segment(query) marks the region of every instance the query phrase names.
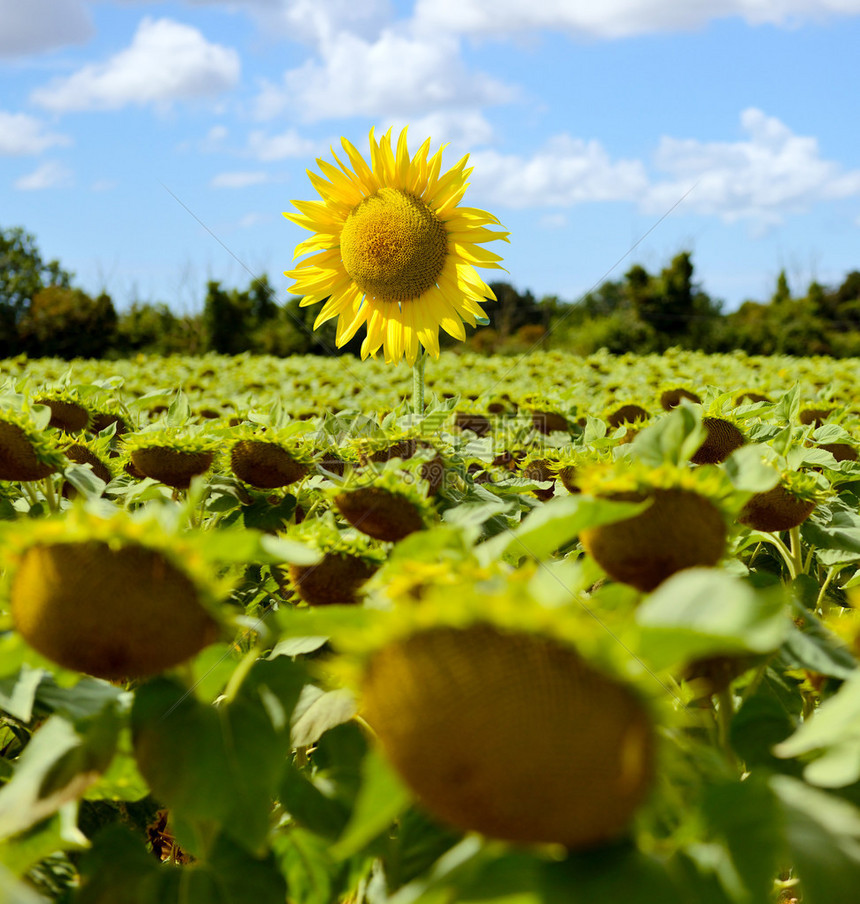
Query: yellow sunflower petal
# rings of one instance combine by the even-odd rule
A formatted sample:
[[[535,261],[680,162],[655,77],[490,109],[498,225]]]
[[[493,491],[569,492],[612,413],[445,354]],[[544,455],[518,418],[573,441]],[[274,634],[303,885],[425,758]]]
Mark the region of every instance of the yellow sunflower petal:
[[[386,362],[415,361],[423,346],[432,355],[439,355],[439,328],[460,340],[465,339],[464,322],[474,326],[483,313],[481,303],[495,296],[474,268],[500,268],[501,257],[482,246],[497,239],[508,241],[508,232],[485,227],[502,225],[494,215],[478,208],[460,207],[472,169],[467,166],[468,154],[443,173],[441,148],[431,155],[429,137],[410,157],[405,127],[393,141],[391,128],[377,139],[373,129],[369,132],[369,157],[365,158],[345,137],[341,143],[346,156],[343,160],[332,150],[333,163],[317,159],[318,171],[308,175],[322,201],[292,201],[296,213],[284,213],[289,220],[313,234],[296,245],[296,256],[303,259],[285,274],[294,280],[292,290],[301,294],[302,307],[322,303],[314,328],[337,318],[337,345],[348,342],[363,325],[367,331],[361,347],[362,358],[384,349]]]
[[[417,339],[431,357],[438,358],[440,353],[438,333],[438,320],[433,314],[432,309],[424,299],[415,306],[415,324]]]
[[[453,305],[439,288],[435,288],[427,295],[427,302],[431,305],[440,327],[451,336],[460,341],[465,341],[466,335],[462,319],[457,313]]]

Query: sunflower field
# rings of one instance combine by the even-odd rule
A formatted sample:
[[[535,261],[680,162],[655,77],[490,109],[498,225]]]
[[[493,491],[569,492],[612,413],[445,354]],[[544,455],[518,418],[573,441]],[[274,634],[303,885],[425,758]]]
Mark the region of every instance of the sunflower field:
[[[535,353],[518,359],[445,353],[426,370],[426,403],[415,411],[411,370],[373,361],[213,356],[109,362],[6,359],[0,372],[0,902],[95,904],[391,904],[619,902],[626,904],[856,904],[860,882],[860,460],[857,361],[719,356],[673,351],[653,357]]]

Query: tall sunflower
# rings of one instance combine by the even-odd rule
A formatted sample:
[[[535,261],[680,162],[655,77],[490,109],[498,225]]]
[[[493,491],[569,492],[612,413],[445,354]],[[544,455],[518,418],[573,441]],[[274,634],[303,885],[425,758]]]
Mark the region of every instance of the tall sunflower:
[[[485,228],[500,223],[489,211],[458,206],[469,183],[468,154],[446,173],[441,172],[442,147],[430,157],[428,138],[410,159],[404,127],[393,151],[390,129],[378,142],[370,130],[370,166],[349,141],[341,139],[351,169],[332,151],[337,167],[319,158],[317,162],[323,176],[307,171],[323,202],[292,201],[300,213],[283,215],[315,235],[296,246],[295,257],[311,254],[285,275],[296,281],[290,290],[303,296],[302,307],[327,300],[316,319],[314,328],[337,316],[336,344],[342,347],[366,324],[367,332],[361,348],[363,358],[383,350],[387,364],[404,359],[414,365],[421,345],[436,358],[439,353],[438,327],[460,340],[465,340],[464,322],[474,326],[485,314],[478,301],[496,297],[474,268],[499,268],[500,256],[480,246],[495,239],[507,240],[509,233]]]

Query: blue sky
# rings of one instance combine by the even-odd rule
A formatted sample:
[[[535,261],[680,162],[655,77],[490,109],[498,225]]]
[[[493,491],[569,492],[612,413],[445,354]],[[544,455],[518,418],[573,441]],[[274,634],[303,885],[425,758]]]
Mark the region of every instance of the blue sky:
[[[291,200],[315,197],[304,171],[344,135],[366,152],[368,129],[408,126],[413,151],[427,137],[448,145],[447,166],[469,152],[474,171],[465,203],[494,211],[513,235],[503,250],[508,274],[484,271],[537,294],[573,300],[608,276],[619,278],[634,261],[656,271],[682,250],[690,250],[703,288],[731,309],[747,298],[766,300],[783,268],[796,295],[813,279],[833,286],[860,263],[860,0],[382,0],[0,0],[0,228],[22,226],[34,234],[45,256],[58,259],[90,293],[106,289],[121,308],[134,299],[168,302],[178,312],[199,310],[208,278],[245,287],[253,274],[267,272],[283,299],[290,283],[282,275],[303,232],[280,216]]]

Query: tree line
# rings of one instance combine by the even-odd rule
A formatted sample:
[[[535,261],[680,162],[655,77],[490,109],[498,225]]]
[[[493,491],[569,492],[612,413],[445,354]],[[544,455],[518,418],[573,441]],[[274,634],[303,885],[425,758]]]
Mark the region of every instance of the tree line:
[[[485,306],[490,324],[469,332],[468,347],[485,353],[518,353],[537,347],[553,347],[587,355],[603,347],[614,353],[654,353],[676,346],[716,353],[740,349],[750,354],[860,356],[860,271],[851,271],[839,286],[826,287],[813,280],[801,295],[792,294],[785,271],[780,272],[770,299],[744,302],[736,311],[724,313],[722,302],[709,296],[695,279],[691,252],[683,251],[657,274],[636,263],[619,280],[609,280],[573,303],[552,295],[539,298],[506,282],[490,283],[497,300]],[[246,288],[228,288],[209,280],[201,311],[193,314],[176,314],[167,303],[136,301],[119,313],[108,293],[92,296],[73,284],[74,277],[55,260],[45,261],[33,236],[20,227],[0,231],[0,356],[119,358],[136,354],[258,353],[285,356],[296,354],[358,354],[361,336],[337,350],[334,320],[313,331],[318,305],[302,308],[297,297],[280,304],[267,276],[253,277]],[[442,345],[460,345],[442,334]]]

